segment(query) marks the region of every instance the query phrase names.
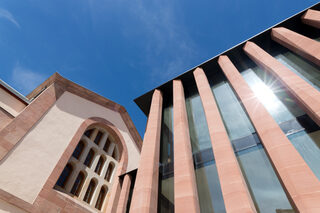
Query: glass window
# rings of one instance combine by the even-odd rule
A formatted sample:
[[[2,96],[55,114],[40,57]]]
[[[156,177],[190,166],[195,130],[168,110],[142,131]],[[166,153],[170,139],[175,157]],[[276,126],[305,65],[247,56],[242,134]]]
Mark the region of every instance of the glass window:
[[[95,153],[93,149],[90,149],[90,150],[84,162],[85,165],[89,167],[91,167],[92,162],[93,160],[93,156],[94,158]]]
[[[275,79],[270,76],[266,76],[266,74],[260,73],[262,78],[261,80],[254,71],[261,72],[259,68],[249,69],[241,73],[246,82],[247,82],[255,95],[277,122],[278,123],[284,122],[293,119],[298,116],[305,114],[299,107],[298,108],[292,98],[287,95],[283,90],[282,86]],[[267,84],[264,83],[262,79],[267,79],[266,80]],[[281,100],[277,97],[278,94],[281,98]],[[284,102],[280,101],[284,100]]]
[[[83,172],[79,172],[79,173],[75,181],[71,191],[71,194],[73,194],[78,197],[80,193],[82,187],[84,183],[85,176]]]
[[[73,170],[73,168],[71,164],[67,164],[64,169],[59,178],[56,184],[57,185],[63,188],[64,188]]]
[[[276,56],[276,59],[286,66],[295,73],[306,81],[315,88],[320,91],[320,68],[315,65],[310,63],[306,60],[295,54],[289,51],[285,52]]]
[[[113,172],[114,168],[114,164],[112,163],[110,163],[107,170],[105,177],[105,179],[109,182],[110,182]]]
[[[173,111],[172,104],[168,106],[164,106],[162,116],[161,138],[160,153],[159,183],[158,206],[158,213],[170,213],[174,212],[174,188],[173,165]],[[165,101],[164,104],[168,104]]]
[[[89,138],[90,138],[92,134],[94,129],[88,129],[90,130],[86,130],[84,134],[86,136]]]
[[[201,212],[207,213],[212,212],[222,213],[226,212],[219,179],[212,151],[211,140],[209,134],[207,123],[205,115],[200,96],[193,88],[186,88],[186,94],[190,96],[186,100],[186,106],[188,118],[189,129],[194,161],[195,161],[195,170],[198,194],[200,205]]]
[[[228,83],[224,82],[217,84],[213,87],[213,91],[217,104],[219,106],[220,113],[223,118],[224,123],[230,139],[233,140],[241,138],[250,135],[255,132],[255,131],[251,123],[241,105]]]
[[[88,203],[90,204],[92,197],[96,187],[96,182],[92,179],[90,182],[85,195],[83,200]]]
[[[195,152],[209,148],[211,148],[211,142],[208,130],[207,123],[202,104],[200,96],[197,94],[186,99],[186,107],[188,116],[189,130],[192,148],[192,151]]]
[[[99,145],[100,142],[103,135],[104,134],[100,131],[99,130],[95,139],[94,138],[94,143],[98,145]]]
[[[282,210],[290,211],[292,208],[284,191],[261,144],[259,139],[255,133],[255,130],[238,100],[228,83],[223,82],[214,86],[213,87],[213,92],[223,120],[237,157],[243,175],[245,179],[252,198],[258,211],[267,213],[272,212],[278,212]]]
[[[320,166],[319,162],[320,156],[320,151],[319,147],[320,141],[317,131],[320,130],[319,126],[312,121],[298,105],[292,97],[286,91],[281,84],[271,77],[268,73],[257,67],[257,68],[247,70],[242,73],[243,77],[270,114],[276,121],[308,165],[312,170],[316,176],[320,179]]]
[[[109,138],[107,138],[106,142],[103,148],[104,151],[108,153],[109,148],[111,143]]]
[[[96,208],[99,210],[101,210],[103,204],[106,196],[107,191],[106,188],[107,188],[106,186],[102,186],[100,191],[98,197],[95,207]]]
[[[196,169],[195,173],[196,175],[197,186],[198,194],[200,205],[201,213],[209,213],[213,212],[218,213],[224,213],[226,212],[219,179],[215,163],[214,161],[211,161],[210,164],[205,166],[201,168]]]
[[[95,172],[99,175],[100,175],[104,164],[105,160],[101,155],[99,159],[99,160],[95,169]]]
[[[81,155],[85,145],[84,146],[84,142],[81,140],[78,144],[72,155],[74,158],[79,159],[80,155]]]

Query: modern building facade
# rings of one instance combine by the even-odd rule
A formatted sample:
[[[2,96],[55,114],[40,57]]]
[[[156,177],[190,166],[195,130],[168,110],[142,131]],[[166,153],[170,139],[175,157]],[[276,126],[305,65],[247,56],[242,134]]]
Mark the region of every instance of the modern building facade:
[[[135,102],[148,117],[148,121],[132,198],[130,212],[261,212],[269,213],[292,212],[320,212],[320,66],[320,4],[298,14],[188,71],[136,99]]]
[[[22,213],[29,212],[57,212],[156,213],[186,213],[236,213],[252,212],[271,213],[320,213],[320,31],[320,7],[319,3],[188,71],[139,97],[135,101],[148,118],[143,143],[124,107],[68,80],[56,73],[25,97],[0,80],[0,212]]]

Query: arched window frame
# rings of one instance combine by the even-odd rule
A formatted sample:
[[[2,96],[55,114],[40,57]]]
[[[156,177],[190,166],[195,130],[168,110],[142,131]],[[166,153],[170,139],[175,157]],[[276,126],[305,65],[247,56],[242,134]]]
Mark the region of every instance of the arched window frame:
[[[88,187],[87,187],[85,195],[83,199],[83,201],[89,204],[91,204],[91,203],[93,199],[93,197],[97,188],[98,181],[96,180],[98,179],[92,178],[89,183]]]
[[[58,187],[65,188],[66,185],[72,174],[74,170],[74,166],[70,163],[68,163],[64,168],[56,184]],[[61,184],[58,182],[62,181],[62,183]],[[71,168],[68,170],[66,169]],[[62,179],[63,178],[65,179]]]
[[[85,171],[81,170],[78,174],[76,180],[74,182],[71,190],[70,193],[77,197],[79,197],[80,193],[81,192],[84,185],[85,181],[87,177],[87,173]],[[79,177],[81,174],[83,178],[78,182],[80,183],[77,183]],[[77,184],[77,187],[76,185]]]
[[[112,182],[113,172],[114,174],[115,168],[115,164],[114,162],[110,162],[108,165],[105,176],[104,175],[104,179],[108,182]]]
[[[91,117],[93,118],[89,118],[82,123],[75,136],[69,144],[77,144],[77,138],[81,137],[88,142],[88,138],[91,142],[94,137],[95,133],[89,138],[84,135],[82,137],[81,134],[84,134],[86,130],[90,130],[93,129],[92,132],[93,133],[95,126],[101,127],[112,136],[115,140],[111,140],[113,144],[115,142],[120,150],[119,162],[116,162],[116,166],[117,165],[112,174],[112,177],[117,171],[117,176],[123,174],[126,170],[128,163],[128,153],[125,141],[122,135],[119,131],[116,126],[104,119],[95,117]],[[120,183],[118,178],[112,178],[114,183],[111,185],[113,186],[108,193],[119,193],[119,188],[118,186]],[[84,159],[92,145],[86,147],[87,149],[82,154],[78,162],[74,159],[71,161],[78,163],[83,163]],[[112,197],[108,202],[108,206],[102,208],[105,209],[110,207],[117,197]],[[87,187],[84,187],[81,192],[80,196],[82,201],[84,195],[83,192]],[[100,176],[104,181],[105,168],[104,168]],[[61,165],[54,169],[61,173],[61,169],[60,171]],[[63,154],[64,158],[68,155],[66,150]],[[99,147],[102,151],[103,144],[99,145]],[[96,165],[96,160],[94,160],[94,165]],[[91,171],[96,166],[92,166]],[[94,208],[94,204],[91,204],[92,208]],[[87,180],[86,181],[86,186],[88,185]],[[108,158],[111,157],[107,154]],[[109,162],[109,158],[108,160],[105,162]],[[76,177],[72,177],[73,180]],[[99,152],[95,154],[100,154]],[[70,157],[69,161],[72,159]],[[98,198],[94,198],[95,200]],[[74,146],[76,145],[71,145]],[[99,185],[100,187],[100,182]]]
[[[108,187],[106,185],[102,185],[104,186],[101,186],[98,196],[95,206],[96,209],[101,210],[103,208],[106,198],[106,196],[108,192]]]

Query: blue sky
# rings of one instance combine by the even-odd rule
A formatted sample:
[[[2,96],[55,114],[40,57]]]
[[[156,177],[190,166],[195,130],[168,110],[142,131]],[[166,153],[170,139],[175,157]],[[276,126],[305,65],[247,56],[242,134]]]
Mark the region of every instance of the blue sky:
[[[317,0],[205,0],[197,1],[173,0],[68,0],[27,0],[23,1],[1,0],[0,8],[0,77],[23,94],[27,94],[43,81],[55,72],[59,72],[63,76],[97,93],[125,106],[142,137],[145,129],[146,118],[132,100],[137,97],[204,61],[294,14],[316,3]]]

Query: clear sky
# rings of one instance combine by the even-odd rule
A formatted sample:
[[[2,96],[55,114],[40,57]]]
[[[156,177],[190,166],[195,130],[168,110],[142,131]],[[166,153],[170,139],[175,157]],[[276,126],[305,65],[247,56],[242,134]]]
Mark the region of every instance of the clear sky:
[[[63,76],[89,89],[122,105],[126,108],[142,137],[145,129],[146,118],[132,100],[137,97],[225,50],[308,7],[315,4],[318,0],[202,0],[196,1],[174,0],[35,0],[0,0],[0,78],[25,95],[31,91],[39,84],[55,72],[59,72]]]

